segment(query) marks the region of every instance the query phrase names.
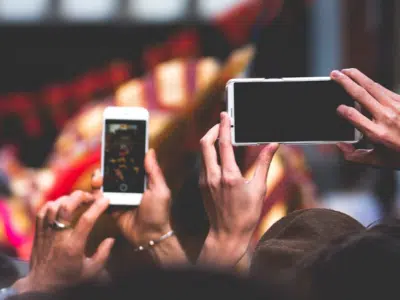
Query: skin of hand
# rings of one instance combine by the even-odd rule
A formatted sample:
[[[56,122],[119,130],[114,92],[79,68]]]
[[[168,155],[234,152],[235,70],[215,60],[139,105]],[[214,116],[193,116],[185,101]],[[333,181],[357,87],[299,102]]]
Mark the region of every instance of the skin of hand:
[[[140,246],[147,246],[150,240],[156,241],[162,236],[172,230],[170,223],[170,215],[171,193],[165,181],[162,171],[157,162],[155,151],[151,149],[146,155],[144,165],[147,176],[148,186],[143,195],[140,205],[128,210],[119,210],[117,206],[113,207],[114,212],[112,214],[125,238],[137,247]],[[180,244],[177,237],[174,235],[155,245],[151,248],[151,254],[160,266],[179,265],[188,263],[187,257]],[[103,177],[98,169],[92,179],[92,188],[95,194],[101,194],[100,189],[103,183]]]
[[[71,195],[62,197],[55,201],[46,203],[42,208],[37,215],[35,237],[30,262],[30,271],[27,276],[17,281],[13,286],[19,293],[40,291],[41,292],[50,291],[78,283],[84,280],[88,280],[100,278],[103,273],[105,264],[109,256],[112,247],[114,243],[114,239],[108,238],[101,243],[92,257],[85,256],[85,247],[90,233],[99,216],[106,211],[109,201],[104,198],[96,198],[92,194],[80,191],[75,191]],[[55,220],[67,224],[72,224],[75,211],[83,205],[88,206],[87,210],[78,218],[76,225],[65,229],[58,229],[53,226]]]
[[[200,182],[204,204],[209,218],[210,226],[209,232],[198,260],[198,264],[231,268],[246,254],[253,233],[258,223],[261,214],[266,192],[266,180],[271,161],[279,146],[278,144],[271,144],[265,147],[258,156],[256,171],[252,180],[248,181],[243,177],[235,159],[230,132],[230,119],[227,113],[221,113],[221,124],[213,127],[201,140],[203,163]],[[218,155],[214,144],[218,141],[221,164],[218,164]]]
[[[341,85],[363,108],[371,114],[372,118],[371,120],[353,107],[342,105],[338,108],[338,114],[352,124],[368,139],[374,144],[374,149],[355,149],[354,145],[341,143],[338,146],[343,153],[346,160],[357,163],[381,167],[400,168],[400,96],[378,84],[356,69],[347,69],[340,71],[332,71],[331,78]]]

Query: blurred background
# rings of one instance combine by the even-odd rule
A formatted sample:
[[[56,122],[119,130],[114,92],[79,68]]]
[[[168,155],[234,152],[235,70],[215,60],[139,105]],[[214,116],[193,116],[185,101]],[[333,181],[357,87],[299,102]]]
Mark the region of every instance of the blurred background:
[[[394,0],[140,0],[0,0],[0,158],[2,205],[0,209],[0,239],[7,249],[17,249],[14,255],[27,258],[32,225],[32,216],[39,206],[61,192],[54,193],[58,182],[68,183],[69,187],[59,190],[65,192],[82,185],[76,184],[80,175],[70,180],[61,174],[94,169],[81,162],[83,157],[93,157],[90,147],[99,142],[98,128],[94,128],[94,120],[98,113],[90,114],[97,105],[109,104],[124,105],[126,98],[130,105],[144,104],[152,111],[166,115],[169,122],[175,122],[173,114],[185,114],[185,104],[200,97],[198,112],[207,101],[199,96],[198,90],[207,89],[209,85],[218,91],[226,80],[225,75],[258,77],[297,76],[328,76],[331,70],[347,67],[357,68],[392,90],[399,89],[400,77],[398,44],[400,37],[399,25],[400,3]],[[348,212],[365,224],[369,224],[379,218],[397,213],[400,182],[398,174],[390,170],[381,170],[345,163],[336,148],[331,146],[296,147],[301,163],[295,163],[293,168],[306,175],[307,180],[289,179],[309,192],[301,204],[288,204],[293,197],[286,197],[286,209],[320,205]],[[161,84],[169,74],[180,74],[183,68],[188,71],[183,77],[166,83],[178,90],[192,90],[196,92],[183,95],[184,100],[166,103],[169,95],[157,97]],[[231,54],[250,43],[256,53],[236,72],[229,72]],[[167,76],[156,77],[161,66],[172,60],[176,63],[163,71]],[[147,94],[142,103],[134,97],[140,97],[138,86],[143,87]],[[86,117],[85,129],[80,133],[78,116]],[[295,155],[282,152],[283,161],[290,161]],[[200,84],[210,74],[220,79]],[[290,173],[289,163],[282,163],[282,173]],[[154,125],[161,132],[166,130],[160,122]],[[145,83],[136,85],[136,77]],[[196,85],[191,84],[194,75]],[[92,160],[98,164],[98,157]]]

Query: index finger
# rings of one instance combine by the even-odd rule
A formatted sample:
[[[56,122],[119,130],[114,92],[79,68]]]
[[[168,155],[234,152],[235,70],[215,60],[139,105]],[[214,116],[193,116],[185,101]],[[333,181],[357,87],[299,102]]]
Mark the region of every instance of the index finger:
[[[333,71],[331,75],[332,79],[339,83],[350,95],[352,97],[371,113],[375,118],[381,117],[383,108],[381,104],[374,98],[362,87],[355,82],[346,75],[338,71]]]
[[[93,201],[94,199],[93,195],[89,193],[81,191],[76,191],[71,194],[71,196],[63,200],[61,204],[60,203],[60,208],[58,212],[58,216],[59,220],[57,221],[72,222],[73,217],[78,207],[85,203],[89,203]]]
[[[223,112],[221,115],[221,123],[219,131],[219,147],[221,160],[222,170],[229,171],[237,171],[240,169],[237,165],[231,140],[231,136],[230,131],[231,130],[230,123],[230,119],[227,113]]]
[[[352,124],[361,132],[373,140],[377,140],[377,135],[376,133],[377,129],[377,125],[359,112],[355,108],[342,105],[338,107],[337,111],[339,115],[348,121]]]
[[[72,234],[74,238],[80,245],[84,247],[86,243],[86,241],[98,218],[105,212],[108,207],[109,203],[108,199],[104,198],[97,198],[92,204],[86,212],[80,217],[78,222]]]
[[[371,93],[371,96],[374,92],[374,90],[378,90],[382,93],[384,93],[386,97],[382,97],[381,99],[377,99],[382,103],[385,104],[392,104],[391,101],[397,101],[397,103],[400,99],[400,95],[399,95],[380,84],[367,77],[367,76],[360,71],[356,69],[346,69],[342,71],[342,72],[350,77],[356,81],[365,88],[366,88],[367,91]],[[380,96],[379,95],[378,93],[376,97]]]
[[[374,81],[358,70],[356,69],[347,69],[342,71],[343,73],[355,81],[359,84],[372,96],[383,105],[391,107],[392,105],[392,100],[385,89],[380,85]]]
[[[215,147],[215,143],[218,138],[219,131],[220,125],[218,124],[214,126],[213,126],[201,140],[200,142],[201,146],[203,161],[203,163],[205,167],[206,172],[209,174],[217,174],[219,170],[219,168],[217,154]]]
[[[279,147],[279,144],[275,143],[274,143],[264,147],[264,148],[259,155],[256,165],[257,167],[254,175],[252,181],[253,182],[261,188],[265,187],[266,186],[267,178],[270,166],[272,162],[272,160],[275,154]]]

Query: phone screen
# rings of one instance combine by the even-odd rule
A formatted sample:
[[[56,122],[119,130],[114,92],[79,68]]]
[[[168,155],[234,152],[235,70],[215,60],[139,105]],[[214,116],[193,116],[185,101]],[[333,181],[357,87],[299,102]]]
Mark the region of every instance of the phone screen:
[[[145,178],[144,163],[146,140],[146,121],[142,120],[113,120],[107,119],[105,122],[104,169],[103,191],[113,193],[144,193]]]
[[[342,104],[354,107],[355,102],[340,85],[333,81],[322,81],[292,82],[234,82],[234,117],[235,143],[292,142],[312,142],[325,141],[329,142],[342,141],[355,141],[356,133],[353,126],[337,114],[337,108]]]

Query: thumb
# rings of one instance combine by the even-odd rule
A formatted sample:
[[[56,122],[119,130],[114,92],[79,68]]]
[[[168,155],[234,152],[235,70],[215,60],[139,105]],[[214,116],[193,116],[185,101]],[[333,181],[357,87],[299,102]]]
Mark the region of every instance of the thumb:
[[[257,187],[264,188],[266,184],[267,177],[271,162],[275,154],[279,147],[279,144],[275,143],[271,144],[270,144],[263,149],[259,155],[256,162],[256,170],[253,178],[252,181]]]
[[[347,155],[345,154],[350,154],[355,152],[356,150],[353,145],[344,143],[338,143],[337,146],[343,153],[343,154]]]
[[[155,151],[151,148],[147,153],[146,155],[144,164],[146,172],[148,176],[149,187],[152,191],[155,188],[159,189],[160,188],[164,188],[167,186],[165,180],[164,176],[160,167],[157,161]]]
[[[115,238],[107,238],[100,244],[95,253],[91,258],[91,264],[92,264],[90,272],[92,274],[96,274],[100,272],[104,267],[110,255],[111,251],[112,248],[115,242]]]
[[[103,177],[99,169],[96,169],[92,176],[91,181],[91,183],[92,191],[96,191],[100,189],[102,187],[103,183]]]

